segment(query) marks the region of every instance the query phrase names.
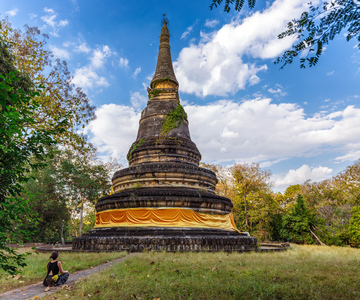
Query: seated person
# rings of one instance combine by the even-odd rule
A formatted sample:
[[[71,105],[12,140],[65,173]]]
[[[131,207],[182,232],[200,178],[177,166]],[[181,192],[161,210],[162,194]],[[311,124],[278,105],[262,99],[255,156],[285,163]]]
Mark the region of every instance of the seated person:
[[[45,279],[44,280],[43,285],[46,286],[58,286],[64,284],[67,280],[69,276],[69,272],[62,269],[62,264],[59,260],[58,262],[59,255],[57,251],[54,251],[50,257],[53,260],[47,264],[47,274]],[[59,276],[59,272],[61,273]]]

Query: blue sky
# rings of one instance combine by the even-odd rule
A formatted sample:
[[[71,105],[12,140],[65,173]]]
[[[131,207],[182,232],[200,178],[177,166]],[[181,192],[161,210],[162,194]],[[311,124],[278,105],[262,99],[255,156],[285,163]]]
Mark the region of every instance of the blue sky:
[[[335,175],[360,157],[360,92],[359,88],[360,70],[360,53],[356,46],[356,41],[346,43],[343,35],[337,37],[326,49],[318,65],[314,68],[300,69],[298,61],[282,70],[272,62],[284,51],[292,47],[293,39],[278,40],[277,35],[282,32],[287,22],[299,16],[307,7],[307,0],[290,0],[258,1],[253,11],[245,9],[241,12],[224,13],[221,9],[209,10],[210,1],[105,1],[83,0],[41,1],[15,0],[0,2],[1,18],[7,15],[14,28],[21,28],[26,24],[39,27],[42,32],[49,34],[48,46],[56,56],[67,61],[75,84],[83,88],[97,108],[97,119],[85,128],[85,132],[104,157],[113,156],[126,166],[126,154],[136,135],[141,110],[146,106],[147,96],[146,89],[155,71],[162,17],[163,12],[170,21],[171,49],[175,72],[180,85],[180,98],[189,116],[191,134],[201,153],[205,162],[230,165],[236,162],[255,162],[272,171],[275,190],[282,190],[291,184],[303,183],[307,179],[318,181]]]

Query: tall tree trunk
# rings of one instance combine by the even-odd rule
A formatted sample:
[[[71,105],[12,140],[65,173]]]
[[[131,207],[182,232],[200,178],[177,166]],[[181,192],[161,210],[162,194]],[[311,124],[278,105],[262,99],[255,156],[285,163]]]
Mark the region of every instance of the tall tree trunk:
[[[81,202],[80,217],[80,222],[79,235],[81,238],[82,233],[83,217],[83,197],[81,197]]]
[[[245,220],[246,226],[248,226],[248,222],[247,211],[247,205],[246,198],[246,194],[244,194],[244,199],[245,213]]]

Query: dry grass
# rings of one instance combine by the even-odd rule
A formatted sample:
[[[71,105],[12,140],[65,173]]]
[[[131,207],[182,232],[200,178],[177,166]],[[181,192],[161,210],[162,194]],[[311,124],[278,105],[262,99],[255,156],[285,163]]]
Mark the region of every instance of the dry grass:
[[[49,260],[50,253],[41,253],[37,254],[30,248],[21,248],[18,252],[32,252],[32,255],[27,256],[26,259],[27,266],[22,269],[20,278],[16,277],[15,278],[4,272],[0,271],[0,293],[17,288],[43,280],[46,274],[46,266]],[[59,260],[63,262],[63,269],[69,271],[71,273],[76,271],[90,268],[91,266],[95,266],[117,258],[123,257],[127,254],[123,252],[99,253],[94,253],[62,252],[60,250],[59,256]]]
[[[58,293],[48,297],[48,299],[75,299],[87,297],[94,299],[238,299],[360,299],[360,250],[342,247],[298,246],[294,244],[292,249],[285,252],[259,253],[148,253],[140,254],[121,263],[85,279],[70,290],[63,290]]]

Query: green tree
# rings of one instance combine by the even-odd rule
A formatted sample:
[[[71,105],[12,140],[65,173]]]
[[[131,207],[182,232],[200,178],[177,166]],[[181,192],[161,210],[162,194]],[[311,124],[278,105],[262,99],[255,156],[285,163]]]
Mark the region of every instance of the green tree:
[[[358,247],[360,244],[360,206],[355,206],[351,211],[352,215],[350,221],[349,229],[348,229],[350,236],[351,242],[357,245]]]
[[[58,162],[57,168],[59,169],[60,177],[60,186],[62,195],[67,199],[67,202],[74,214],[78,214],[80,219],[79,226],[79,237],[82,233],[84,208],[87,203],[93,203],[101,196],[109,194],[111,189],[111,182],[110,177],[113,173],[112,170],[119,168],[119,165],[113,160],[106,164],[102,163],[96,156],[95,151],[84,152],[67,150],[62,152],[61,157]]]
[[[215,192],[218,195],[223,196],[229,198],[233,198],[233,190],[231,184],[231,177],[227,168],[221,165],[216,165],[208,164],[201,162],[200,165],[202,167],[208,169],[212,171],[216,174],[217,180],[218,180],[216,185]]]
[[[267,170],[261,170],[258,164],[254,163],[252,164],[235,164],[231,167],[229,169],[232,179],[232,186],[235,192],[234,199],[235,205],[241,209],[240,202],[242,202],[244,210],[245,225],[247,228],[249,224],[248,219],[248,197],[257,193],[261,192],[265,193],[269,191],[271,186],[270,183],[270,177],[271,173]]]
[[[277,215],[282,213],[281,203],[282,199],[281,195],[273,193],[269,190],[261,191],[255,193],[251,193],[248,197],[249,208],[248,212],[249,222],[249,229],[251,233],[257,237],[260,241],[269,240],[275,233],[276,228],[273,228],[274,223]]]
[[[305,68],[307,64],[310,67],[317,64],[325,46],[344,30],[346,30],[346,40],[349,41],[354,38],[357,38],[359,42],[358,47],[360,48],[360,0],[333,0],[329,3],[324,1],[320,6],[310,6],[309,11],[303,12],[300,19],[289,22],[287,26],[287,30],[279,35],[280,39],[290,36],[296,36],[298,41],[291,50],[285,51],[283,55],[274,62],[282,64],[282,69],[286,64],[291,64],[298,55],[306,52],[307,56],[300,59],[300,67]]]
[[[68,69],[66,61],[58,59],[53,60],[53,55],[51,51],[47,49],[47,41],[49,37],[45,34],[41,34],[40,30],[36,27],[30,27],[26,25],[24,32],[13,29],[7,19],[0,20],[0,34],[2,34],[5,40],[12,44],[10,51],[15,56],[14,64],[17,69],[27,74],[36,85],[44,86],[34,98],[38,106],[36,113],[33,114],[34,122],[30,125],[34,128],[43,129],[52,129],[58,122],[58,118],[66,118],[70,121],[63,124],[63,130],[56,133],[56,138],[58,142],[81,151],[86,151],[89,147],[86,143],[85,137],[79,134],[79,128],[83,127],[95,118],[95,107],[91,105],[89,100],[83,91],[72,83],[72,77]]]
[[[39,95],[26,75],[16,70],[13,57],[10,53],[10,46],[0,34],[0,268],[12,274],[16,272],[18,266],[24,266],[24,256],[19,254],[13,249],[6,246],[7,242],[17,241],[18,235],[24,236],[30,232],[19,232],[18,228],[22,222],[21,216],[29,212],[28,203],[19,197],[23,191],[22,184],[29,179],[28,174],[30,170],[41,167],[49,154],[46,147],[56,143],[54,136],[61,133],[68,120],[64,118],[58,117],[52,128],[34,128],[35,121],[34,116],[38,113],[40,104],[34,98]]]
[[[62,193],[60,188],[61,178],[59,170],[56,167],[56,162],[59,158],[59,152],[54,158],[48,159],[46,163],[42,168],[30,171],[31,178],[25,183],[23,185],[24,190],[31,195],[34,195],[30,198],[26,193],[23,198],[23,200],[28,202],[32,213],[36,216],[36,222],[23,222],[22,230],[32,232],[31,241],[36,242],[54,242],[60,240],[62,226],[67,224],[70,219],[70,212],[66,204],[66,199]],[[27,215],[24,215],[23,219],[27,220]]]
[[[282,221],[282,228],[280,232],[282,238],[289,241],[297,243],[313,244],[318,237],[314,233],[315,229],[318,229],[321,222],[321,220],[316,217],[316,212],[312,211],[306,207],[306,205],[302,196],[298,195],[296,202],[293,208],[287,213],[283,216]]]
[[[358,160],[349,166],[342,172],[335,177],[337,184],[337,189],[343,193],[343,203],[348,203],[356,206],[360,205],[360,160]]]

